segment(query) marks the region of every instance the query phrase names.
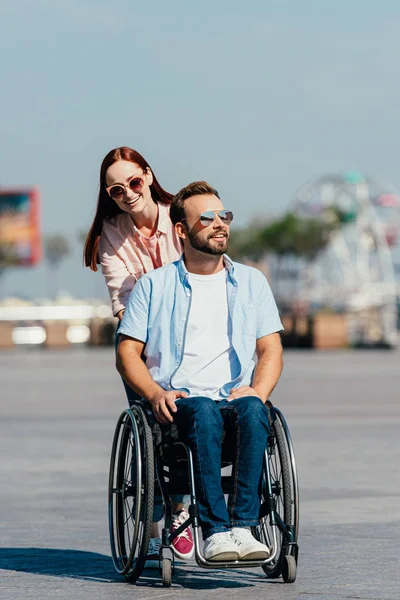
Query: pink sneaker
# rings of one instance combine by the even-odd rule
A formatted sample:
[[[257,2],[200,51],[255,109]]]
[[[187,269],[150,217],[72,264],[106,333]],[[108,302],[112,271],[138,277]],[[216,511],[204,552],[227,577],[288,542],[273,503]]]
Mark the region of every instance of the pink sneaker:
[[[179,558],[183,560],[189,559],[193,556],[194,548],[194,544],[192,534],[189,526],[177,537],[172,541],[173,550],[175,555]],[[189,517],[188,512],[184,509],[183,509],[172,516],[173,519],[171,528],[172,532],[185,522]]]

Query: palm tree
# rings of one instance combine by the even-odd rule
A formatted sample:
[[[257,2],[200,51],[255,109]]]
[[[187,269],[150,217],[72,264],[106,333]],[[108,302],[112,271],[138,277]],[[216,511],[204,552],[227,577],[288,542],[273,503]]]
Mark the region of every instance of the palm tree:
[[[52,296],[55,297],[58,291],[58,279],[57,277],[59,268],[62,261],[70,252],[70,246],[68,241],[62,234],[51,234],[44,237],[45,256],[50,268],[50,272],[52,281]]]

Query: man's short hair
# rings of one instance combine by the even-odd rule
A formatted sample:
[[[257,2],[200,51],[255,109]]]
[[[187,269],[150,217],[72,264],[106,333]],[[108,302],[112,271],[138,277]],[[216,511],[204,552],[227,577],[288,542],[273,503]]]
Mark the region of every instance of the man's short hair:
[[[205,181],[197,181],[189,184],[180,190],[173,198],[170,209],[170,217],[174,226],[177,223],[182,221],[185,217],[184,204],[185,200],[193,196],[207,194],[214,195],[219,198],[218,192]]]

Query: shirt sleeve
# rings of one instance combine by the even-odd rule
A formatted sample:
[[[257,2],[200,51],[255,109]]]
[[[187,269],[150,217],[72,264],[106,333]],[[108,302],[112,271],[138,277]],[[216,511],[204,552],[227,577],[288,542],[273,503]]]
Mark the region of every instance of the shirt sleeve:
[[[283,330],[283,326],[281,321],[276,303],[270,287],[265,277],[260,272],[261,278],[261,282],[257,316],[257,339]]]
[[[129,272],[123,260],[118,255],[107,237],[103,232],[100,241],[100,261],[103,275],[104,275],[111,301],[113,314],[116,315],[120,310],[124,310],[129,297],[129,295],[138,279]]]
[[[136,339],[146,343],[148,336],[148,326],[150,302],[150,281],[146,276],[142,276],[135,286],[130,295],[127,303],[122,321],[119,329],[119,333]]]

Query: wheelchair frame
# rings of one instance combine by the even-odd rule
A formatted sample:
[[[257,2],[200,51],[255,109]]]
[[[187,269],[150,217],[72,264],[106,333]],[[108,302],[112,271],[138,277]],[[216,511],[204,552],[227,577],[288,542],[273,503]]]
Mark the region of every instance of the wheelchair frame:
[[[165,522],[162,532],[162,545],[159,558],[163,584],[168,588],[171,584],[174,561],[172,542],[187,526],[192,525],[196,562],[200,567],[212,569],[250,567],[261,567],[269,578],[282,577],[285,582],[290,583],[296,580],[298,553],[299,500],[297,472],[292,441],[283,413],[269,403],[272,433],[265,451],[261,490],[260,525],[252,529],[255,537],[270,547],[273,551],[267,560],[208,561],[203,555],[200,549],[199,521],[192,452],[186,444],[168,436],[163,436],[151,413],[147,412],[139,400],[122,413],[117,423],[112,448],[109,479],[109,527],[112,556],[116,571],[130,581],[136,581],[140,576],[145,564],[151,529],[155,491],[159,490],[163,497],[165,512]],[[189,519],[171,533],[172,516],[171,495],[190,491]],[[222,474],[222,486],[224,493],[229,493],[231,477]],[[184,464],[185,481],[178,463]],[[232,463],[222,460],[221,469]]]

